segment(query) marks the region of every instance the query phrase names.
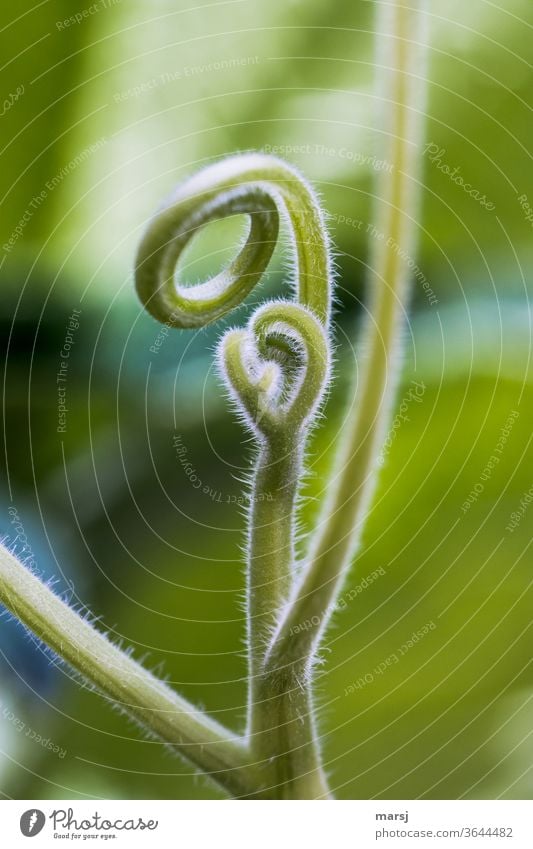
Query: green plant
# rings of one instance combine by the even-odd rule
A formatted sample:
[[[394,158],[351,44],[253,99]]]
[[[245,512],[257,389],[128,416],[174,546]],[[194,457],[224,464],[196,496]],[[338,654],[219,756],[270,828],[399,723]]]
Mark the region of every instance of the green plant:
[[[4,546],[0,553],[0,601],[40,639],[142,727],[164,741],[232,795],[247,798],[326,798],[331,794],[322,765],[313,698],[313,672],[321,642],[341,586],[354,555],[376,478],[376,461],[385,433],[395,389],[400,332],[408,298],[408,284],[401,257],[406,250],[412,256],[417,193],[416,177],[423,99],[422,0],[407,8],[398,2],[382,7],[378,41],[384,111],[385,156],[393,171],[381,174],[376,203],[377,228],[380,234],[371,266],[371,297],[363,378],[357,388],[355,414],[351,415],[330,482],[318,526],[301,564],[296,562],[294,541],[298,494],[305,460],[305,441],[317,417],[330,374],[331,349],[330,328],[332,277],[329,243],[321,207],[313,190],[295,169],[275,158],[258,154],[240,154],[208,167],[182,185],[154,217],[142,241],[136,263],[136,287],[144,306],[156,319],[172,327],[193,328],[213,322],[240,304],[264,275],[277,241],[280,219],[288,225],[295,257],[295,301],[275,300],[256,309],[246,328],[229,330],[218,343],[218,368],[239,415],[258,443],[248,518],[247,603],[249,670],[248,725],[241,737],[222,727],[155,678],[65,604]],[[250,216],[250,232],[236,259],[214,279],[189,289],[175,282],[175,268],[189,240],[206,223],[237,213]],[[318,623],[310,628],[298,628],[303,621]]]

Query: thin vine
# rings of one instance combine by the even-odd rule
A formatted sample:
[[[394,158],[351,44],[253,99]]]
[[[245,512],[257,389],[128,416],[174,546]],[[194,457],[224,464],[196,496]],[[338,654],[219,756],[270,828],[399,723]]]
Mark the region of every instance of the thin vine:
[[[316,533],[310,538],[303,562],[297,563],[294,543],[299,489],[304,471],[306,441],[318,416],[331,371],[331,336],[332,268],[330,246],[323,213],[314,190],[295,168],[274,157],[254,153],[234,155],[204,169],[176,189],[150,221],[140,245],[136,262],[136,288],[143,306],[157,320],[177,329],[197,328],[213,323],[241,305],[266,272],[283,226],[288,231],[294,256],[293,299],[274,300],[256,308],[245,327],[231,329],[222,336],[217,351],[218,372],[245,427],[256,440],[257,454],[249,498],[247,554],[248,719],[243,735],[233,734],[157,679],[71,608],[21,562],[7,545],[0,545],[0,602],[44,644],[145,730],[179,753],[232,797],[324,799],[331,795],[322,761],[313,695],[313,673],[317,655],[339,591],[355,555],[376,480],[376,461],[386,429],[397,380],[401,327],[408,304],[409,284],[400,256],[414,252],[415,222],[419,192],[417,175],[424,104],[424,1],[378,3],[377,59],[385,117],[382,123],[384,158],[392,164],[391,174],[383,170],[377,190],[376,215],[380,235],[372,261],[370,317],[366,328],[366,358],[353,416],[346,427]],[[221,218],[240,214],[249,216],[249,232],[234,261],[211,280],[189,287],[180,282],[177,268],[184,249],[200,228]],[[294,627],[304,621],[318,624],[309,629]]]

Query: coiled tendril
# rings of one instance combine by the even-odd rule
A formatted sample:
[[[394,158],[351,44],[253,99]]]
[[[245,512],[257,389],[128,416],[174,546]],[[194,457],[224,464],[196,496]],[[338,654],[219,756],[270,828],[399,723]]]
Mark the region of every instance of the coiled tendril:
[[[222,375],[227,378],[231,392],[253,430],[261,435],[277,427],[298,427],[307,423],[318,404],[328,375],[329,349],[327,334],[331,296],[331,262],[322,212],[312,189],[297,171],[277,158],[259,154],[242,154],[207,167],[178,187],[152,219],[141,242],[136,263],[136,284],[138,295],[148,311],[159,321],[176,328],[195,328],[209,324],[239,305],[261,279],[271,258],[278,238],[280,217],[287,222],[296,262],[294,285],[297,302],[279,301],[263,306],[252,316],[247,329],[228,332],[220,346]],[[176,267],[187,244],[203,225],[234,214],[247,214],[251,220],[248,235],[236,258],[221,272],[204,283],[186,287],[177,280]],[[295,384],[292,391],[285,386],[291,371]]]
[[[287,302],[273,302],[260,307],[252,316],[246,329],[227,331],[220,344],[222,374],[226,376],[232,395],[246,415],[249,426],[259,437],[273,437],[280,429],[296,435],[310,421],[321,400],[323,389],[326,384],[329,366],[329,354],[326,334],[318,321],[305,307]]]
[[[159,321],[178,328],[195,328],[211,323],[241,303],[261,278],[269,263],[278,238],[280,215],[287,221],[296,259],[295,283],[298,302],[312,311],[323,325],[327,326],[330,309],[330,257],[322,213],[313,190],[296,170],[275,157],[258,154],[244,154],[231,157],[207,167],[178,187],[152,219],[141,242],[136,261],[136,284],[138,295],[148,311]],[[236,259],[222,272],[206,282],[186,288],[175,279],[176,266],[185,247],[202,225],[234,214],[247,214],[250,218],[249,234]]]
[[[329,375],[330,347],[328,332],[331,295],[331,262],[323,215],[313,190],[296,170],[275,157],[253,154],[237,155],[204,169],[179,187],[152,219],[140,245],[136,267],[136,287],[142,303],[155,318],[171,327],[196,328],[207,325],[241,304],[264,274],[278,239],[281,218],[287,224],[296,263],[293,284],[295,299],[270,301],[255,310],[245,328],[228,330],[218,345],[219,370],[239,411],[261,446],[252,478],[248,517],[247,573],[247,613],[249,656],[249,713],[247,734],[259,759],[285,775],[297,769],[303,774],[320,775],[319,759],[309,720],[310,709],[306,691],[285,700],[263,668],[267,649],[295,581],[295,515],[307,431],[319,407]],[[205,224],[234,214],[248,214],[250,230],[235,260],[209,281],[188,287],[180,283],[176,270],[181,254],[195,233]],[[295,730],[300,755],[287,759],[283,735],[288,724]]]

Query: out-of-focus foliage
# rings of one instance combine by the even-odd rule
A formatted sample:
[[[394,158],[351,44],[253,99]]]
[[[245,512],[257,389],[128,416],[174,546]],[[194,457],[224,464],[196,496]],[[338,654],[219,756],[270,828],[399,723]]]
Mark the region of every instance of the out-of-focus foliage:
[[[4,8],[0,40],[4,97],[24,86],[24,92],[1,117],[0,222],[4,247],[26,214],[22,233],[8,251],[1,247],[5,447],[0,528],[14,537],[11,508],[15,506],[39,569],[58,578],[61,589],[102,616],[103,625],[192,697],[238,728],[244,720],[244,675],[241,547],[243,522],[239,480],[249,469],[250,445],[230,415],[213,373],[212,349],[221,327],[195,334],[171,332],[153,354],[160,329],[135,301],[130,273],[138,238],[147,217],[177,181],[203,162],[237,150],[279,148],[317,184],[331,217],[339,270],[337,381],[328,405],[327,421],[314,438],[303,523],[316,522],[321,482],[345,412],[343,395],[365,351],[354,353],[370,247],[374,180],[379,169],[379,105],[373,89],[373,4],[236,0],[211,4],[117,2],[65,27],[64,21],[89,7],[83,3],[52,0],[27,10]],[[530,0],[431,2],[432,45],[426,139],[440,154],[426,158],[413,316],[406,328],[406,362],[398,409],[415,379],[426,387],[391,438],[364,542],[345,593],[353,592],[330,632],[320,685],[326,760],[338,797],[530,797],[531,599],[531,511],[510,531],[506,529],[531,485],[531,227],[519,197],[533,194],[530,136],[532,96]],[[0,622],[0,790],[9,797],[197,797],[214,793],[156,742],[144,740],[99,698],[56,669],[15,626]],[[202,236],[186,272],[193,281],[230,254],[239,228],[231,221]],[[82,310],[68,365],[68,432],[57,434],[57,375],[69,316],[74,308]],[[437,165],[455,169],[496,208],[489,211]],[[284,273],[281,251],[263,291],[279,292]],[[67,753],[61,758],[20,730],[24,723]],[[436,625],[395,663],[401,645],[430,622]],[[179,434],[197,479],[192,482],[174,449]],[[515,410],[518,414],[498,454],[501,430]],[[361,581],[379,568],[385,573],[361,591]],[[438,302],[430,304],[422,283],[426,279]],[[495,452],[499,458],[487,479],[482,477]],[[482,485],[467,510],[461,506]]]

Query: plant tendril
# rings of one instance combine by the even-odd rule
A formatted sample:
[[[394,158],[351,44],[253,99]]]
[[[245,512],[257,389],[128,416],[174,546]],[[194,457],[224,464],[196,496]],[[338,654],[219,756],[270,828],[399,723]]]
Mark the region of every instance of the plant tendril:
[[[151,221],[140,245],[136,269],[136,287],[142,302],[154,317],[172,327],[195,328],[211,323],[241,304],[264,275],[275,248],[281,219],[287,226],[295,257],[293,284],[295,299],[271,301],[254,310],[245,328],[227,330],[218,345],[218,369],[238,412],[260,445],[251,484],[248,518],[247,573],[247,615],[249,656],[248,740],[257,758],[276,770],[278,794],[324,794],[325,789],[310,711],[310,684],[297,684],[304,698],[291,699],[292,681],[264,673],[265,654],[296,580],[295,552],[296,512],[306,438],[321,403],[330,372],[330,342],[328,332],[332,282],[330,251],[323,215],[313,190],[296,170],[275,157],[246,153],[209,166],[178,188]],[[185,288],[175,271],[185,247],[201,226],[224,217],[244,213],[250,217],[249,233],[236,258],[223,271],[205,282]],[[287,751],[289,737],[295,752]]]
[[[322,213],[313,190],[296,170],[275,157],[259,154],[244,154],[231,157],[207,167],[178,187],[152,219],[141,242],[136,261],[136,288],[142,303],[157,320],[177,328],[197,328],[215,321],[239,305],[261,279],[271,259],[278,237],[280,216],[286,220],[296,259],[295,281],[297,301],[314,313],[323,324],[327,325],[330,313],[331,283],[329,247]],[[175,279],[176,266],[186,246],[203,225],[235,214],[247,214],[250,219],[249,233],[236,258],[223,271],[204,283],[186,288]]]

